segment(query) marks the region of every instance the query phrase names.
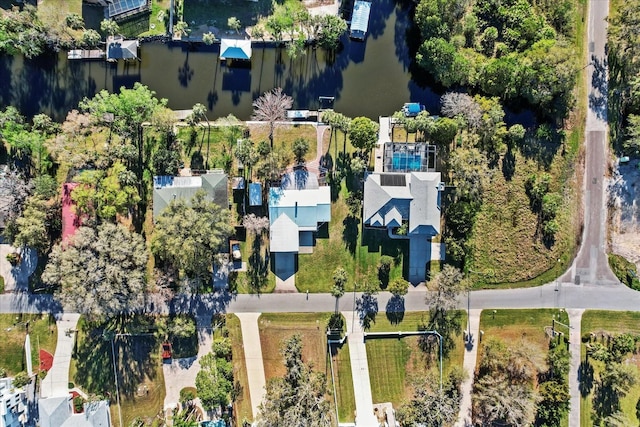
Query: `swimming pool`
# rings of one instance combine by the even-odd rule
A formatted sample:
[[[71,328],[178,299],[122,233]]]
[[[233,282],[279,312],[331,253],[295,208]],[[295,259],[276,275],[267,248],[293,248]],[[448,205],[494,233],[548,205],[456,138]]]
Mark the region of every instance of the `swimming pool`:
[[[420,155],[401,153],[395,152],[397,153],[393,153],[392,162],[392,169],[395,171],[420,171],[422,166],[422,156]]]

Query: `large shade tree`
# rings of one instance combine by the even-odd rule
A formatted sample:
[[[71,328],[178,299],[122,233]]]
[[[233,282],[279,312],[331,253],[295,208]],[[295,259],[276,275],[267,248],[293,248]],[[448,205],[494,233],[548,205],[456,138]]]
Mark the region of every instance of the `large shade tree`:
[[[228,210],[220,208],[217,204],[207,198],[206,192],[200,190],[190,200],[178,199],[172,201],[161,213],[157,219],[154,233],[151,244],[151,249],[154,255],[167,266],[177,271],[183,284],[189,285],[196,292],[211,281],[211,269],[214,255],[222,248],[233,229],[231,225]]]
[[[351,121],[350,132],[350,139],[353,146],[363,151],[367,152],[374,148],[377,142],[379,126],[377,123],[366,117],[356,117]]]
[[[145,271],[148,258],[148,254],[144,240],[139,234],[129,231],[126,227],[105,222],[95,229],[88,227],[80,227],[72,237],[54,247],[42,277],[43,282],[56,288],[55,295],[67,310],[99,317],[113,317],[123,313],[134,312],[143,306],[146,287]]]
[[[263,121],[268,122],[270,127],[269,138],[272,149],[273,147],[273,137],[275,122],[284,120],[286,117],[286,111],[292,107],[293,103],[293,98],[283,93],[282,88],[276,88],[265,93],[253,102],[253,109],[252,120]]]

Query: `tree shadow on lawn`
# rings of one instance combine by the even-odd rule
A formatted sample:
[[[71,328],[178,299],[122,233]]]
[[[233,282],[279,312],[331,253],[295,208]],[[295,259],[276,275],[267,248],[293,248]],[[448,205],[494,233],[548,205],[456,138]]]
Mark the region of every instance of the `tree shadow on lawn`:
[[[356,217],[349,215],[343,221],[343,234],[342,238],[345,246],[351,255],[354,255],[356,250],[359,233],[360,220]]]
[[[90,393],[102,395],[114,393],[115,389],[111,341],[103,339],[103,327],[97,327],[88,331],[84,340],[77,345],[74,354],[77,370],[74,381]],[[138,336],[119,336],[115,338],[114,343],[119,390],[121,394],[132,396],[136,391],[139,385],[147,379],[154,381],[156,376],[158,360],[153,355],[159,350],[159,341],[152,335],[140,335]]]
[[[593,388],[594,384],[594,369],[592,365],[589,360],[585,360],[581,362],[578,371],[579,390],[582,397],[585,398],[589,395]]]

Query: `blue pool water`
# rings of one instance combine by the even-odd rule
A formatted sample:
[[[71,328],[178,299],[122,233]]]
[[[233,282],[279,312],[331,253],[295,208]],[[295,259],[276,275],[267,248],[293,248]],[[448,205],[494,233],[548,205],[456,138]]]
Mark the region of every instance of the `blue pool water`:
[[[421,155],[408,155],[404,153],[393,153],[392,162],[392,166],[393,170],[402,171],[421,171],[422,160]]]

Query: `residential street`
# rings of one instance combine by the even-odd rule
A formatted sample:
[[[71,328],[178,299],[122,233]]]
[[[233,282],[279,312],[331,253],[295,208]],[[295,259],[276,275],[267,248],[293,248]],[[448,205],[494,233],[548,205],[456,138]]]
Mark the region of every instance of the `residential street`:
[[[608,266],[606,254],[606,222],[607,218],[606,189],[606,173],[609,160],[607,110],[607,70],[605,46],[607,33],[608,0],[589,0],[588,57],[584,59],[589,87],[586,126],[586,160],[583,187],[584,225],[583,240],[580,250],[573,264],[561,280],[570,281],[578,284],[586,282],[600,284],[618,282]]]

